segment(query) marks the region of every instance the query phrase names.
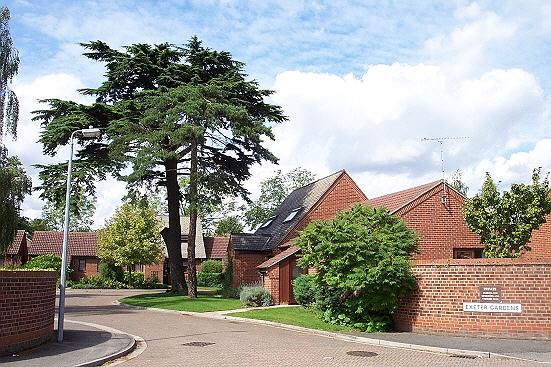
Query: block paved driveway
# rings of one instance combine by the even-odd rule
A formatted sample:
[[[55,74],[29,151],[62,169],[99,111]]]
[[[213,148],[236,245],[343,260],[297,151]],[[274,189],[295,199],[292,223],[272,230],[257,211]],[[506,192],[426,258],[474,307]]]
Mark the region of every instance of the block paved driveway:
[[[144,338],[148,348],[136,358],[123,363],[122,367],[147,366],[161,367],[166,366],[217,366],[379,366],[543,366],[539,364],[516,360],[479,358],[475,359],[456,358],[445,355],[401,349],[372,346],[351,342],[347,342],[269,326],[193,317],[179,314],[137,309],[113,304],[115,300],[132,294],[143,293],[143,291],[124,291],[77,290],[68,292],[67,296],[66,319],[96,323],[118,329]],[[356,356],[347,354],[352,351],[371,352],[373,356]],[[185,346],[191,342],[213,343],[205,346]]]

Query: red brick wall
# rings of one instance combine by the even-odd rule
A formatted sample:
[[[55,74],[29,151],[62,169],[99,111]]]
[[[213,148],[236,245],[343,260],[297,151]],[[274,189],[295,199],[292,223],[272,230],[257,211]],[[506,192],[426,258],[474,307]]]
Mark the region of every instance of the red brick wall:
[[[84,277],[90,277],[98,274],[98,267],[99,259],[96,257],[81,257],[73,256],[71,260],[70,266],[73,271],[70,276],[72,280],[78,280]],[[79,259],[86,259],[85,271],[79,271]]]
[[[12,353],[41,344],[47,340],[53,335],[57,276],[55,272],[47,271],[0,271],[0,355]]]
[[[159,262],[159,264],[144,265],[142,269],[144,274],[144,277],[147,281],[147,279],[151,279],[154,275],[156,275],[159,282],[163,282],[163,268],[164,260]]]
[[[263,278],[264,283],[264,287],[271,293],[273,301],[276,305],[280,303],[279,290],[279,273],[280,267],[278,263],[268,269],[266,274]]]
[[[262,280],[258,271],[257,266],[272,256],[271,254],[256,252],[235,251],[231,245],[230,254],[233,260],[233,286],[237,287],[243,284],[259,283]]]
[[[298,232],[306,227],[312,220],[319,220],[332,219],[339,212],[350,208],[354,203],[365,202],[367,198],[350,177],[348,174],[344,173],[312,209],[302,219],[295,227],[285,238],[281,243],[284,243],[298,236]]]
[[[444,192],[443,184],[426,193],[416,200],[396,213],[407,223],[408,227],[416,232],[421,238],[418,247],[419,253],[414,255],[414,259],[453,259],[453,248],[484,248],[480,243],[480,238],[469,229],[465,221],[463,212],[464,200],[458,193],[450,189],[446,190],[447,204],[442,204],[442,196]]]
[[[523,338],[538,338],[551,339],[551,262],[516,259],[470,259],[466,260],[415,261],[413,271],[417,280],[417,287],[408,297],[404,298],[394,316],[396,330],[483,336]],[[501,286],[501,302],[506,303],[522,303],[522,313],[487,313],[463,311],[463,302],[480,302],[480,287],[484,285]]]
[[[546,217],[546,223],[542,224],[538,230],[533,231],[530,243],[527,245],[530,247],[530,251],[525,252],[521,257],[525,259],[546,259],[551,261],[551,214]]]

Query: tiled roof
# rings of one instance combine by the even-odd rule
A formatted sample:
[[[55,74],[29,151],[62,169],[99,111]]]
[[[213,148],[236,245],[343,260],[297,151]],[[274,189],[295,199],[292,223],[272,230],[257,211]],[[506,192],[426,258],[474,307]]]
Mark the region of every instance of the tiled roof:
[[[256,267],[260,269],[265,269],[277,264],[288,257],[300,251],[300,250],[301,249],[296,246],[291,246],[291,247],[269,259],[264,262],[258,266]]]
[[[32,243],[29,244],[28,249],[28,254],[31,256],[51,254],[61,256],[62,252],[63,238],[63,232],[53,231],[34,231]],[[96,232],[70,232],[68,242],[68,251],[69,257],[74,256],[80,256],[97,257],[97,247],[98,241]]]
[[[205,247],[203,239],[203,234],[201,221],[198,217],[197,224],[195,244],[195,258],[202,259],[207,258],[206,254]],[[189,231],[190,220],[190,216],[181,216],[180,221],[182,240],[181,252],[184,259],[188,258],[187,257],[187,246],[188,242],[187,239]],[[161,216],[160,218],[166,229],[168,226],[168,216]],[[169,256],[165,245],[163,241],[165,256]]]
[[[248,235],[240,234],[231,236],[234,248],[239,250],[268,251],[278,246],[287,234],[312,208],[317,203],[336,181],[340,177],[345,173],[341,170],[331,175],[318,180],[295,190],[289,194],[276,210],[273,215],[273,222],[266,226],[258,228],[253,235]],[[296,209],[300,209],[292,219],[285,221],[289,214]]]
[[[369,204],[374,207],[385,207],[389,212],[393,213],[397,211],[406,205],[410,203],[420,196],[443,182],[442,180],[438,180],[433,182],[393,193],[382,196],[373,199],[367,200]]]
[[[229,241],[229,237],[204,237],[204,242],[206,254],[207,259],[225,259],[227,256],[227,252]]]
[[[270,236],[266,236],[247,233],[241,233],[239,234],[231,234],[231,241],[234,249],[239,250],[262,251],[263,249],[270,239]]]
[[[12,242],[8,248],[6,253],[9,255],[18,255],[20,250],[21,245],[23,244],[23,240],[25,239],[26,233],[24,230],[17,230],[16,234]]]

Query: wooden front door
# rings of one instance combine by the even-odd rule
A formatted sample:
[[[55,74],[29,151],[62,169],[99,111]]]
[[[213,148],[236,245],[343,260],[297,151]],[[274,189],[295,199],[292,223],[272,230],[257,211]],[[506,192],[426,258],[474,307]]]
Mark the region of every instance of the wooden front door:
[[[279,292],[280,304],[288,304],[292,303],[292,295],[291,272],[291,263],[289,257],[280,263]]]

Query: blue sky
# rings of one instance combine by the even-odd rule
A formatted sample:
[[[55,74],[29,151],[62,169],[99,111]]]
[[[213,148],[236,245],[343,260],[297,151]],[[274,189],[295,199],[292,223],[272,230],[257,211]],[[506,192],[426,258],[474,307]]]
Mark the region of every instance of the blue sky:
[[[468,140],[448,143],[445,147],[447,174],[461,168],[472,194],[478,190],[485,172],[489,171],[506,185],[511,182],[528,180],[531,169],[536,166],[551,167],[550,101],[551,69],[548,57],[551,52],[551,4],[543,1],[506,1],[255,1],[17,1],[6,2],[12,14],[11,26],[12,36],[21,56],[20,72],[14,86],[23,104],[19,142],[9,144],[11,151],[20,156],[37,184],[36,172],[29,165],[66,159],[63,148],[55,158],[43,157],[36,142],[40,129],[30,118],[30,111],[39,107],[36,98],[57,97],[87,102],[74,91],[78,88],[97,85],[102,77],[103,67],[82,57],[79,42],[101,39],[116,47],[138,42],[183,44],[195,34],[209,47],[230,51],[235,58],[246,63],[246,71],[264,87],[277,91],[271,100],[283,106],[289,121],[275,128],[277,140],[268,144],[280,159],[280,168],[286,171],[300,165],[322,176],[345,167],[370,197],[440,178],[438,145],[420,142],[422,137],[449,136],[471,136]],[[96,227],[112,212],[124,190],[124,185],[110,182],[100,184]],[[254,177],[246,184],[254,196],[258,189],[258,182],[273,172],[274,166],[254,168]],[[24,214],[39,217],[41,204],[36,194],[25,201]]]

